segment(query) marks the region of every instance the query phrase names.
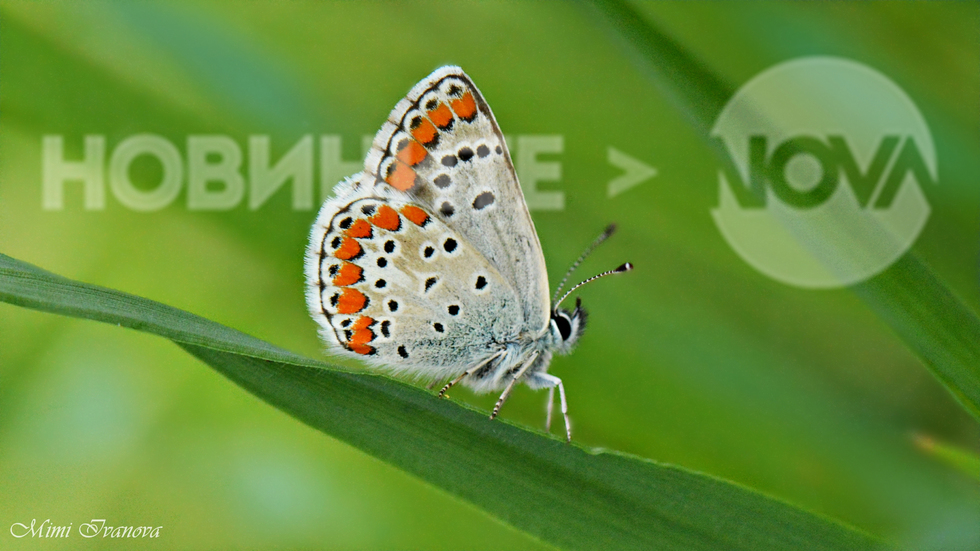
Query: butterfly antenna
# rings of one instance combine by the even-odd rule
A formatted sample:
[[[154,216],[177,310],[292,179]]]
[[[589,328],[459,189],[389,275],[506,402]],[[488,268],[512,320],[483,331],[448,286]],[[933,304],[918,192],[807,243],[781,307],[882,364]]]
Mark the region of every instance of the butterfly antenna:
[[[581,282],[573,287],[562,296],[561,299],[556,302],[553,308],[557,310],[559,304],[563,301],[573,292],[584,285],[598,279],[609,275],[628,272],[633,269],[633,265],[629,261],[612,270],[606,271],[591,277]]]
[[[585,250],[570,267],[556,289],[553,297],[552,302],[557,307],[555,300],[559,297],[562,289],[570,276],[581,263],[593,252],[595,248],[611,236],[616,230],[616,224],[610,224]]]

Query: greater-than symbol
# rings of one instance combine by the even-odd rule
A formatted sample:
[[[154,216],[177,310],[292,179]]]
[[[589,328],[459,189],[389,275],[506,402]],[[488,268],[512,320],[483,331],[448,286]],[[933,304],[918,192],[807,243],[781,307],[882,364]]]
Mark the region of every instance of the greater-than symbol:
[[[625,173],[609,182],[607,186],[607,197],[612,198],[642,183],[648,179],[657,175],[658,170],[610,146],[608,149],[608,162],[612,165],[625,171]]]

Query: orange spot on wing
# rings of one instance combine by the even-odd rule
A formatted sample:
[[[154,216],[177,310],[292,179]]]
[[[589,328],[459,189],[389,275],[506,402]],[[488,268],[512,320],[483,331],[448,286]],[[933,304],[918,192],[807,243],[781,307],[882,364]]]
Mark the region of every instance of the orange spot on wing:
[[[405,148],[398,152],[397,158],[408,165],[414,166],[424,160],[427,154],[425,148],[415,141],[409,141]]]
[[[369,329],[363,329],[354,332],[348,344],[352,346],[362,345],[372,341],[374,338],[374,333]]]
[[[358,354],[365,355],[369,355],[375,352],[375,348],[371,346],[363,344],[359,345],[348,345],[348,348],[352,351]]]
[[[380,228],[391,231],[397,231],[400,227],[401,223],[398,213],[392,208],[386,205],[381,205],[378,209],[376,214],[370,218],[371,223]]]
[[[474,117],[476,112],[476,104],[471,92],[466,92],[461,98],[451,101],[450,105],[457,115],[461,118],[468,121]]]
[[[357,219],[346,231],[346,235],[356,238],[370,238],[372,234],[371,226],[369,222],[363,219]]]
[[[422,121],[419,126],[411,130],[412,135],[417,141],[423,145],[427,145],[433,142],[437,135],[437,130],[429,120],[422,118]]]
[[[406,191],[415,185],[416,172],[406,164],[399,161],[394,161],[394,170],[392,170],[386,179],[386,182],[400,191]]]
[[[352,326],[353,333],[347,344],[348,348],[356,353],[364,355],[368,355],[374,352],[374,348],[365,344],[374,340],[375,334],[369,327],[375,323],[375,320],[367,316],[361,316]]]
[[[449,126],[453,119],[452,111],[444,104],[440,103],[439,106],[432,110],[427,112],[428,116],[437,127],[444,129]]]
[[[405,205],[400,211],[407,219],[419,226],[423,226],[428,222],[429,218],[428,214],[420,208],[412,205]]]
[[[348,343],[353,346],[356,345],[362,345],[372,341],[375,337],[374,332],[368,327],[375,322],[372,318],[365,316],[361,316],[353,326],[353,333]]]
[[[367,304],[367,298],[364,294],[357,290],[346,286],[342,291],[339,297],[337,307],[337,312],[341,314],[351,314],[359,312],[365,308]]]
[[[361,316],[353,323],[352,330],[356,331],[367,328],[374,324],[375,320],[368,316]]]
[[[347,286],[360,281],[363,271],[359,266],[345,261],[340,268],[337,276],[332,281],[333,285],[339,287]]]
[[[357,241],[350,237],[345,237],[340,246],[334,253],[334,256],[343,260],[348,260],[357,256],[361,253],[361,247]]]

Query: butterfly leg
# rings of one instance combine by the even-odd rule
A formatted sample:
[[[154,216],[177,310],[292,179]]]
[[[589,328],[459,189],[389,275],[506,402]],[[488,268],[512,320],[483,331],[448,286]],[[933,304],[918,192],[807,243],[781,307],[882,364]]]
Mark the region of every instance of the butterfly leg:
[[[546,432],[550,432],[550,429],[552,418],[554,399],[554,393],[555,387],[553,386],[549,388],[549,392],[547,405],[546,428]]]
[[[540,384],[539,388],[546,386],[550,388],[549,395],[548,420],[547,426],[550,430],[551,409],[552,410],[554,388],[557,387],[559,392],[561,407],[565,425],[567,441],[571,443],[571,436],[570,421],[568,415],[568,410],[565,392],[561,379],[553,375],[545,373],[535,373],[536,382]]]
[[[534,363],[538,356],[538,353],[534,353],[521,367],[515,374],[499,398],[489,418],[493,420],[497,415],[504,402],[506,401],[515,385],[519,381],[530,366]]]
[[[462,373],[462,374],[445,385],[439,392],[438,397],[442,398],[450,388],[460,382],[461,380],[477,371],[486,365],[503,355],[503,352],[498,352],[486,360]]]
[[[471,374],[479,368],[474,368],[466,371],[456,378],[446,384],[439,392],[438,397],[442,398],[449,389],[453,386],[460,382],[462,379]]]

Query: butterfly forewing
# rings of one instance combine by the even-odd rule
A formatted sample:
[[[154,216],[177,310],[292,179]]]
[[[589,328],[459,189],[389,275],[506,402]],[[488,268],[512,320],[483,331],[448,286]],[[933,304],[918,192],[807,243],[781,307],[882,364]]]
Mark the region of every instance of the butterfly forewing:
[[[544,330],[549,318],[548,285],[543,255],[503,137],[489,107],[468,76],[457,67],[443,67],[421,82],[397,105],[376,137],[365,165],[365,178],[384,196],[406,196],[456,232],[500,274],[519,298],[520,309],[507,312],[518,317],[514,322],[532,331]]]

